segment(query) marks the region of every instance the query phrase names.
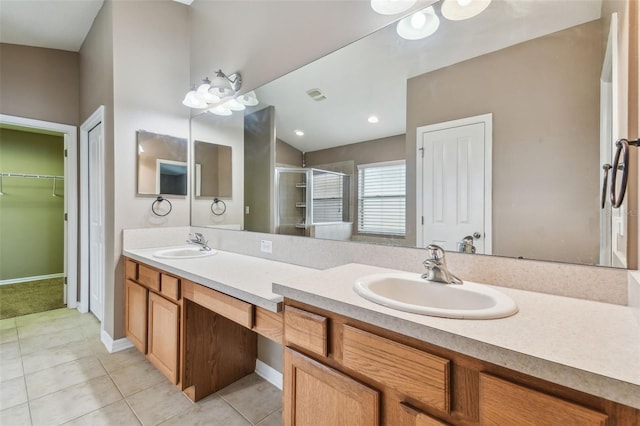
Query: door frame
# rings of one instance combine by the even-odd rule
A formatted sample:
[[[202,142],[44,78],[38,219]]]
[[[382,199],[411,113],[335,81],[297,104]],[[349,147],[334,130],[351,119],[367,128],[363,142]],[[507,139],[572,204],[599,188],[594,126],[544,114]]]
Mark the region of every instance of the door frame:
[[[492,113],[489,113],[480,115],[427,125],[416,128],[416,241],[418,247],[423,247],[424,243],[423,238],[423,226],[422,221],[423,213],[422,209],[423,205],[423,148],[423,135],[425,133],[480,123],[484,123],[484,166],[484,222],[485,254],[493,254],[492,241]]]
[[[102,122],[102,139],[104,144],[104,112],[105,108],[102,104],[80,127],[80,173],[82,178],[80,188],[80,275],[81,279],[80,292],[79,311],[83,313],[89,312],[89,264],[90,260],[89,253],[89,184],[88,180],[89,172],[89,148],[88,144],[89,136],[89,131]],[[104,319],[105,308],[103,296],[101,311]],[[105,258],[101,259],[101,261],[105,267]],[[102,184],[104,186],[104,175]]]
[[[65,300],[68,308],[76,308],[78,303],[76,295],[78,282],[77,277],[78,265],[77,260],[78,242],[78,225],[77,158],[77,127],[70,125],[22,117],[0,114],[0,123],[32,129],[58,132],[63,134],[64,142],[64,147],[67,153],[64,163],[64,189],[65,193],[64,202],[64,208],[67,219],[65,223],[64,271],[66,278],[65,293]]]

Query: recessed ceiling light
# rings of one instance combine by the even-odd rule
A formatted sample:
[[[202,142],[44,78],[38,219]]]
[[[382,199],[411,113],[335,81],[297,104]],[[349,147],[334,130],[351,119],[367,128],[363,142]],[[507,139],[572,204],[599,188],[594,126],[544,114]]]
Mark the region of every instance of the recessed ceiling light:
[[[295,130],[294,133],[298,136],[304,136],[304,132],[300,130]]]
[[[374,124],[379,122],[379,120],[377,116],[373,115],[369,117],[368,117],[367,121],[370,123]]]

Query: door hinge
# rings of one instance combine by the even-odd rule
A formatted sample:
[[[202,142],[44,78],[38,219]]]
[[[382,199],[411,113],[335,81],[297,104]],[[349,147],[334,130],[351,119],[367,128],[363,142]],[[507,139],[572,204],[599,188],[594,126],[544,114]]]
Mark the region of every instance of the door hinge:
[[[418,149],[420,150],[418,151],[421,151],[421,158],[424,158],[424,148],[422,147]]]
[[[68,221],[68,214],[66,213],[64,213],[64,221]]]
[[[67,277],[64,277],[64,284],[67,285],[68,284],[67,279]]]
[[[64,149],[64,157],[68,157],[68,150],[66,149]]]
[[[424,216],[421,216],[421,224],[424,225]]]

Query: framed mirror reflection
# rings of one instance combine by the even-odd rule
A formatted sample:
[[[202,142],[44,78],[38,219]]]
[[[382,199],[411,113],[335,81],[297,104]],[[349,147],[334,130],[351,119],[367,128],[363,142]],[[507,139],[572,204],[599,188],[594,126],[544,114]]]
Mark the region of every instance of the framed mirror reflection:
[[[188,150],[187,139],[167,135],[163,135],[140,130],[136,132],[137,139],[138,195],[187,195],[188,169]]]
[[[202,140],[207,133],[223,133],[236,154],[232,167],[243,171],[244,192],[226,204],[237,205],[218,224],[232,223],[247,231],[290,233],[312,237],[422,247],[434,241],[452,251],[594,265],[627,267],[627,247],[633,246],[626,231],[635,206],[627,204],[620,209],[600,208],[602,164],[611,163],[612,144],[626,133],[626,105],[621,101],[628,67],[618,46],[630,36],[618,23],[627,1],[594,0],[520,1],[493,1],[483,13],[464,22],[443,19],[438,2],[433,8],[441,23],[435,33],[421,40],[406,40],[398,35],[395,23],[253,91],[260,103],[226,118],[205,111],[192,119],[192,140]],[[278,226],[285,198],[277,176],[287,170],[310,169],[345,175],[344,193],[347,197],[332,217],[341,217],[320,233],[312,232],[320,223],[298,221],[293,227]],[[192,226],[215,226],[214,219],[198,212],[199,206],[192,201]],[[308,217],[306,204],[293,200],[295,218]],[[385,169],[385,165],[403,163],[403,170]]]

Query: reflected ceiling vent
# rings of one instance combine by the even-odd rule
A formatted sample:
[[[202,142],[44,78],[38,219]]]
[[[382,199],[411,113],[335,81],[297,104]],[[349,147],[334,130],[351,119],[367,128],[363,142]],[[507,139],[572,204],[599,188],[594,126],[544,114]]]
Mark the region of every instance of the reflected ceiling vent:
[[[327,98],[322,92],[320,89],[315,88],[307,91],[308,96],[315,101],[321,101],[327,99]]]

